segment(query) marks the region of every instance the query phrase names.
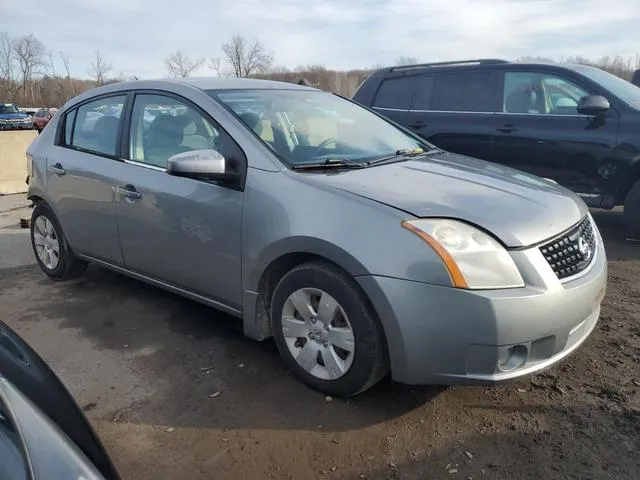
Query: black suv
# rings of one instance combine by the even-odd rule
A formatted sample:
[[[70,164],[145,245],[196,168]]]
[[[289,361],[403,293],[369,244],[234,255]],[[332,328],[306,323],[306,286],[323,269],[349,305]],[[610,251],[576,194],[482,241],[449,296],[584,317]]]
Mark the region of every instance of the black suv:
[[[488,160],[554,180],[578,193],[589,206],[603,208],[625,205],[625,220],[632,234],[640,234],[640,88],[607,72],[590,66],[513,63],[502,60],[487,59],[412,65],[379,69],[366,79],[352,98],[357,102],[371,108],[424,138],[442,149]]]

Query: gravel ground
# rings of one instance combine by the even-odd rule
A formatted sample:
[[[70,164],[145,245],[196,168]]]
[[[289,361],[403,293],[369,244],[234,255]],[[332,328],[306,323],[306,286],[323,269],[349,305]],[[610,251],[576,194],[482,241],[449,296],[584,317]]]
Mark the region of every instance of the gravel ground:
[[[298,383],[285,371],[272,342],[256,343],[244,338],[238,321],[211,309],[93,266],[82,279],[66,283],[52,283],[24,255],[23,241],[10,240],[0,225],[0,317],[35,347],[61,377],[96,428],[125,479],[262,479],[401,479],[635,479],[640,473],[640,244],[625,242],[620,233],[620,212],[596,212],[596,220],[604,233],[609,259],[610,280],[600,322],[591,337],[572,357],[547,373],[519,383],[495,388],[454,388],[408,387],[387,382],[350,401],[330,400]]]

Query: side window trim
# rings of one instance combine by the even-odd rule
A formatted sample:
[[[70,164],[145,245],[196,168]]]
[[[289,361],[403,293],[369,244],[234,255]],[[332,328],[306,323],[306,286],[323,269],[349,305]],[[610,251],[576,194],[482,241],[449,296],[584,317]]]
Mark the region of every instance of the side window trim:
[[[125,100],[123,106],[123,111],[121,115],[117,138],[116,149],[116,153],[118,160],[122,161],[126,159],[125,152],[128,152],[128,140],[129,122],[131,117],[131,113],[135,96],[135,91],[127,91]]]
[[[127,112],[127,101],[132,92],[128,90],[122,90],[101,95],[89,98],[79,103],[75,104],[64,112],[61,118],[57,138],[56,146],[82,152],[109,159],[119,161],[123,161],[119,154],[121,153],[121,147],[120,143],[121,139],[121,133],[123,126],[123,119]],[[75,134],[77,119],[77,113],[80,108],[85,105],[92,102],[112,97],[118,97],[125,96],[122,113],[119,118],[118,134],[116,136],[116,145],[115,154],[112,155],[73,145],[73,141]],[[67,115],[75,111],[70,140],[71,144],[66,145],[65,132]]]
[[[64,141],[65,146],[69,146],[69,147],[72,146],[73,142],[73,137],[75,130],[76,121],[77,115],[77,108],[74,108],[68,112],[65,116],[65,122],[64,126],[65,130],[65,143]],[[66,122],[67,116],[72,113],[73,113],[73,120],[71,126],[71,130],[69,138],[69,144],[67,145],[66,140]]]

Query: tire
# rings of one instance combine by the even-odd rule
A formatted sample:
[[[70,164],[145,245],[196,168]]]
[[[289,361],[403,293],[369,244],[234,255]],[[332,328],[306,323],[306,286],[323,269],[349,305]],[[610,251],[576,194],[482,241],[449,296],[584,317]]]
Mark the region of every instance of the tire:
[[[39,203],[34,207],[30,224],[30,234],[32,246],[37,262],[46,275],[55,280],[67,280],[75,278],[83,274],[87,267],[87,262],[76,258],[70,249],[59,222],[49,206],[45,203]],[[43,255],[41,248],[45,249],[48,254]]]
[[[376,384],[390,370],[386,341],[383,330],[363,293],[351,277],[339,269],[327,263],[314,261],[299,265],[284,275],[275,288],[271,303],[270,313],[274,337],[280,353],[286,365],[300,380],[315,389],[337,397],[350,397],[362,392]],[[323,305],[334,305],[333,300],[338,304],[334,315],[325,315],[332,308],[320,309],[318,297],[322,298]],[[300,313],[306,309],[294,308],[293,304],[311,306],[307,311],[309,319],[305,321]],[[296,359],[306,357],[306,368]]]
[[[629,191],[626,197],[623,214],[626,228],[628,234],[634,237],[636,236],[640,236],[640,180],[638,180]]]

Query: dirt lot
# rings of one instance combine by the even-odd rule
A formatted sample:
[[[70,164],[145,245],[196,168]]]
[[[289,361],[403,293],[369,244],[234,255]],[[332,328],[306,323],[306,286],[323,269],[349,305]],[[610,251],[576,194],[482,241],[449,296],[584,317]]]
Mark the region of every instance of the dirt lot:
[[[592,336],[574,356],[545,375],[501,388],[413,388],[386,382],[352,401],[326,400],[324,396],[301,385],[285,372],[272,342],[255,343],[244,338],[238,321],[189,301],[101,269],[91,267],[84,278],[68,283],[51,283],[34,264],[0,270],[0,317],[26,338],[56,370],[93,422],[125,479],[253,479],[264,478],[291,479],[634,479],[640,479],[640,244],[626,243],[619,232],[620,213],[597,213],[596,218],[605,236],[611,276],[600,323]]]

